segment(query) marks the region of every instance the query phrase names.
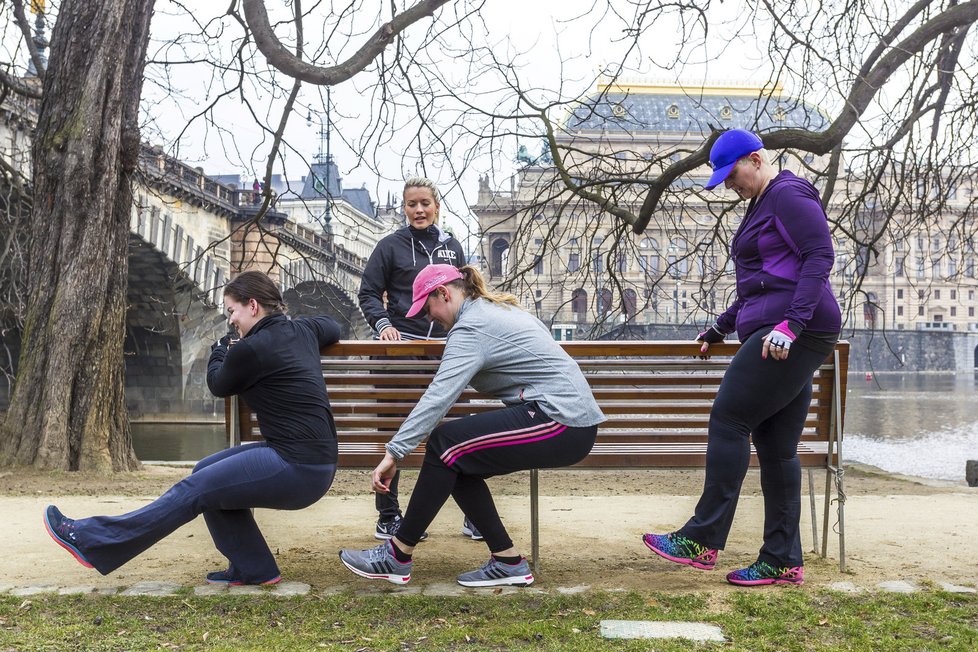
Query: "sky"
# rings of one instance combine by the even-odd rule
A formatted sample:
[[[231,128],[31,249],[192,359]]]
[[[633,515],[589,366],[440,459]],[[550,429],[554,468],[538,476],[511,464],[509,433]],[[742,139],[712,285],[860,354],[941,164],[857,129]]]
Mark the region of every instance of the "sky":
[[[516,57],[521,81],[541,98],[575,97],[592,89],[597,72],[606,65],[626,59],[630,70],[625,79],[675,82],[674,58],[683,53],[682,80],[689,83],[745,81],[745,70],[754,69],[759,84],[768,72],[759,44],[740,43],[736,57],[729,56],[732,42],[719,36],[723,25],[740,28],[744,21],[730,4],[713,2],[707,18],[716,37],[701,43],[702,24],[692,20],[685,33],[675,16],[666,16],[650,28],[637,48],[627,53],[621,37],[623,24],[633,22],[633,16],[594,12],[594,0],[563,0],[559,2],[527,2],[523,0],[487,0],[481,11],[481,21],[446,31],[441,50],[432,50],[440,74],[468,87],[480,103],[497,102],[498,80],[445,51],[461,41],[460,31],[498,55]],[[209,112],[218,128],[198,120],[188,128],[186,123],[236,81],[218,78],[212,66],[197,64],[161,65],[202,56],[199,44],[185,35],[207,28],[219,57],[230,62],[242,30],[230,20],[207,22],[225,9],[203,0],[185,2],[198,24],[191,23],[184,11],[167,0],[158,0],[144,91],[145,138],[158,144],[179,142],[172,153],[212,174],[236,173],[248,178],[263,177],[271,140],[259,122],[274,126],[280,118],[285,97],[263,81],[251,85],[248,104],[232,91]],[[353,142],[379,108],[369,93],[373,76],[367,71],[331,89],[331,152],[340,169],[344,187],[367,187],[381,204],[390,193],[399,197],[402,178],[422,171],[417,160],[404,154],[413,151],[408,107],[400,107],[391,122],[397,124],[370,152],[374,169],[358,164]],[[450,227],[464,234],[474,224],[467,207],[474,200],[480,173],[493,169],[498,184],[514,166],[517,141],[514,137],[492,154],[484,153],[469,160],[426,160],[423,170],[447,190],[442,210]],[[283,162],[274,172],[298,180],[320,148],[319,126],[324,118],[325,90],[306,84],[301,91],[287,126]],[[327,3],[304,2],[307,51],[316,53]],[[261,54],[253,51],[253,64],[263,80],[277,79],[284,87],[287,80],[267,66]],[[375,17],[365,21],[343,23],[346,30],[362,32],[350,40],[358,45],[375,26]],[[429,24],[409,26],[403,38],[416,49]],[[446,23],[459,7],[473,4],[458,2],[443,8],[441,20]],[[350,49],[319,56],[319,64],[348,56]],[[457,108],[445,105],[437,115],[447,115]],[[409,74],[413,84],[424,84],[426,80]],[[371,3],[363,2],[361,12],[367,16]],[[270,10],[286,3],[268,2]],[[628,9],[633,3],[620,1],[619,6]],[[389,46],[384,57],[392,56],[394,48]],[[273,21],[288,15],[272,13]],[[531,152],[540,144],[530,142]]]

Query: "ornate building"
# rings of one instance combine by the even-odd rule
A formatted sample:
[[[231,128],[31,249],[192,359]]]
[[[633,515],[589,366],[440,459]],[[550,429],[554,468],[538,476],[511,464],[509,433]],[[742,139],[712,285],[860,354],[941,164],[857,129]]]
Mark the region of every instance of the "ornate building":
[[[535,160],[522,146],[518,158],[526,165],[505,190],[492,189],[488,178],[481,178],[477,203],[471,208],[479,218],[483,264],[493,281],[515,292],[561,339],[595,337],[621,324],[707,325],[729,304],[733,290],[732,262],[727,251],[744,209],[731,192],[702,190],[711,171],[705,166],[676,180],[643,234],[636,235],[617,217],[567,191],[546,148]],[[790,127],[821,131],[831,122],[817,107],[785,94],[780,87],[719,86],[696,88],[662,85],[600,85],[591,97],[572,110],[555,130],[558,152],[570,181],[638,214],[644,197],[633,190],[646,178],[702,146],[712,128],[747,128],[759,131]],[[871,232],[880,218],[869,204],[856,211],[844,206],[847,183],[834,193],[828,211],[837,243],[837,258],[832,284],[845,307],[848,328],[929,329],[978,330],[974,309],[975,279],[973,237],[948,235],[955,216],[954,200],[963,206],[971,201],[972,182],[955,185],[955,198],[945,209],[935,233],[889,227],[886,232],[901,234],[874,243],[878,256],[854,246],[851,231]],[[812,179],[806,170],[819,168],[827,162],[807,153],[770,151],[775,165]],[[917,194],[934,192],[918,183]],[[836,223],[845,212],[846,229]],[[900,225],[902,216],[887,216]]]

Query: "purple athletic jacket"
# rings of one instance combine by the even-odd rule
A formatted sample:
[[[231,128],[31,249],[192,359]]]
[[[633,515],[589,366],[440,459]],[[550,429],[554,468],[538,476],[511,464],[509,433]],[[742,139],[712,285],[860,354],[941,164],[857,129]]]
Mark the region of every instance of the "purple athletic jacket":
[[[825,213],[816,190],[812,184],[788,171],[781,171],[771,182],[759,200],[752,200],[731,245],[731,253],[735,263],[737,299],[717,320],[717,328],[726,334],[736,331],[742,342],[759,328],[775,325],[785,320],[796,337],[804,330],[837,334],[841,329],[841,313],[829,281],[834,259],[834,251]]]

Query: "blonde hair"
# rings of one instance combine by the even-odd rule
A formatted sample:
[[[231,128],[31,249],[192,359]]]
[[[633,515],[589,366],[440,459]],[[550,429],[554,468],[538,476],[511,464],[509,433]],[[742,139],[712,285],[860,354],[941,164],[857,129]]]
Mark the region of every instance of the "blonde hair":
[[[430,179],[423,177],[413,177],[405,180],[404,188],[402,192],[402,196],[409,188],[423,188],[428,189],[431,193],[435,202],[440,204],[440,193],[435,183]]]
[[[770,154],[767,150],[763,148],[750,153],[756,153],[764,164],[771,165],[771,158]],[[736,165],[739,166],[747,160],[746,156],[738,160]]]
[[[460,288],[465,296],[469,298],[480,298],[485,299],[497,305],[521,307],[516,296],[508,293],[494,292],[490,291],[483,277],[477,268],[470,265],[466,265],[458,269],[464,278],[450,282],[448,285]]]

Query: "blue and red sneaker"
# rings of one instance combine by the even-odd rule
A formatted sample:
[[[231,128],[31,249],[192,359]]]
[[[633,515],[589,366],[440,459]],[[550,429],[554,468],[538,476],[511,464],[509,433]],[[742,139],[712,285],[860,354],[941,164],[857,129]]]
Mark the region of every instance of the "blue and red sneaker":
[[[246,582],[238,578],[232,569],[228,568],[227,570],[207,573],[206,578],[206,582],[210,584],[226,584],[230,586],[239,586],[248,584],[253,585],[274,585],[281,581],[281,575],[277,575],[270,579],[258,582]]]
[[[718,553],[717,549],[708,548],[677,532],[661,535],[648,533],[643,536],[643,542],[653,552],[670,561],[681,564],[689,565],[697,569],[710,570],[714,569]]]
[[[66,517],[54,505],[49,505],[44,511],[44,522],[47,532],[55,542],[66,550],[82,565],[88,568],[93,568],[92,564],[88,561],[78,547],[77,536],[75,521]]]

